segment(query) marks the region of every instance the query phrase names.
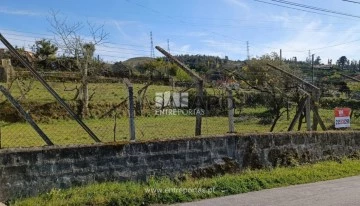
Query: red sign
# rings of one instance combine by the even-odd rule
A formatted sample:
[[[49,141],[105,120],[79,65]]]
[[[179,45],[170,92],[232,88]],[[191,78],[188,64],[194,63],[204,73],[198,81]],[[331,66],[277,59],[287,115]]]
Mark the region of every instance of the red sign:
[[[335,119],[335,128],[351,127],[350,126],[350,119],[351,109],[349,108],[336,108],[334,109]]]
[[[334,113],[336,118],[337,117],[349,117],[351,112],[351,109],[349,108],[335,108]]]

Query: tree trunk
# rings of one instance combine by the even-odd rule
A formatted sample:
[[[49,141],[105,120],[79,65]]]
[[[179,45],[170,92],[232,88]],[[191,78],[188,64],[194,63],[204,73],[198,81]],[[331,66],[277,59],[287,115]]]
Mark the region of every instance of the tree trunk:
[[[281,115],[279,114],[280,115],[276,115],[276,116],[271,127],[270,132],[274,132],[273,131],[276,125],[278,120],[280,119]]]
[[[88,104],[89,106],[89,101],[88,84],[88,55],[86,58],[85,64],[83,69],[82,86],[83,93],[82,98],[82,117],[84,118],[88,117],[89,111]]]

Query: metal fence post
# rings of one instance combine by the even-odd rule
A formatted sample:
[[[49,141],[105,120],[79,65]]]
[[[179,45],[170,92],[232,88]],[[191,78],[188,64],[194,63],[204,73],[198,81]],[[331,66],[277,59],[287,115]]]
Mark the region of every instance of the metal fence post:
[[[133,90],[133,86],[127,78],[124,78],[124,82],[126,85],[128,90],[129,98],[129,123],[130,141],[134,141],[136,140],[135,133],[135,126],[134,117],[135,119],[134,110],[134,105]]]
[[[226,90],[228,94],[227,100],[228,106],[228,114],[229,128],[229,132],[227,133],[235,133],[234,124],[234,104],[233,99],[232,92],[231,88],[227,88]]]

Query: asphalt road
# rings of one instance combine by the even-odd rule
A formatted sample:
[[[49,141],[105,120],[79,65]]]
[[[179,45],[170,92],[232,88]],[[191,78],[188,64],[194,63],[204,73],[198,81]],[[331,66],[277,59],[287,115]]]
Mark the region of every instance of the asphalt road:
[[[311,205],[322,206],[360,206],[360,176],[320,182],[286,187],[280,188],[270,189],[242,194],[210,199],[177,205],[182,206],[230,206],[237,205],[262,206],[264,205],[269,206],[273,205],[280,206],[307,206]]]

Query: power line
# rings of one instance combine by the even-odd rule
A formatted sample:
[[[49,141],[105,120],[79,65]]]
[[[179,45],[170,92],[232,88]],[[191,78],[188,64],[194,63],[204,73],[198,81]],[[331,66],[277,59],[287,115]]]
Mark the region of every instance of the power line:
[[[47,38],[37,36],[37,37],[23,35],[21,34],[15,34],[4,32],[3,34],[7,35],[8,36],[23,37],[22,39],[10,37],[8,37],[9,39],[21,41],[29,41],[29,39],[34,39],[35,42],[38,39],[45,39]],[[148,50],[141,49],[137,49],[121,47],[110,46],[105,44],[100,45],[98,46],[101,47],[113,49],[119,49],[124,50],[137,51],[148,52]],[[130,46],[132,45],[126,44],[117,44],[120,45],[125,45]],[[139,48],[146,48],[143,46],[139,46]],[[8,30],[6,31],[11,31],[9,30]],[[27,33],[25,32],[24,32],[22,33]],[[50,39],[49,39],[47,40],[52,40]],[[114,43],[113,45],[115,45]]]
[[[142,55],[146,56],[145,53],[148,52],[150,51],[148,50],[144,50],[127,48],[119,47],[112,47],[104,45],[100,45],[98,49],[97,47],[96,52],[102,51],[100,52],[109,52],[114,53],[129,54],[138,55]],[[110,50],[102,49],[102,47],[107,48],[112,48],[121,50],[136,51],[143,51],[144,53],[134,53],[119,51],[121,52],[114,50]],[[176,50],[173,49],[172,51],[173,53],[182,54],[187,54],[200,55],[200,53],[190,52],[188,52]],[[7,39],[15,41],[19,41],[24,42],[24,43],[29,41],[29,39],[19,38],[7,37]],[[25,48],[31,49],[31,46],[29,45],[25,46],[25,45],[22,46]],[[63,47],[58,48],[64,50],[64,47]],[[115,57],[116,56],[106,55],[107,56]],[[25,37],[27,36],[23,36],[21,37]]]
[[[343,1],[353,3],[360,4],[360,2],[356,1],[347,0],[343,0]]]
[[[2,29],[2,28],[0,29],[1,31],[5,31],[7,32],[2,32],[3,34],[15,36],[30,38],[39,39],[45,39],[50,40],[54,39],[54,36],[47,34],[31,32],[27,31],[11,29]],[[103,45],[105,45],[109,48],[117,48],[117,47],[106,45],[109,44],[114,45],[129,46],[131,47],[146,48],[146,47],[142,45],[128,44],[122,43],[106,42],[108,43]],[[24,34],[12,33],[15,32],[20,32]],[[30,36],[34,34],[37,36]],[[30,35],[24,35],[26,34],[32,34]],[[49,38],[50,37],[52,38]]]
[[[293,6],[297,6],[300,7],[302,6],[308,9],[319,10],[317,11],[325,12],[323,13],[297,8],[272,3],[259,0],[254,0],[260,2],[274,5],[288,8],[302,11],[312,13],[340,18],[342,17],[338,16],[326,14],[326,12],[329,13],[333,13],[337,15],[342,15],[344,16],[360,18],[360,16],[357,16],[340,12],[333,11],[325,9],[318,8],[305,5],[297,4]],[[136,4],[136,5],[149,10],[152,12],[159,14],[166,17],[170,19],[179,21],[180,23],[189,25],[189,23],[182,20],[178,20],[168,15],[162,14],[162,13],[158,11],[143,5],[137,2],[132,1],[132,2],[129,1],[127,2],[132,3]],[[239,40],[232,37],[208,30],[203,28],[203,30],[208,32],[209,33],[222,36],[225,38],[231,39],[237,41],[242,41],[244,40]],[[277,1],[277,2],[285,4],[288,4],[292,2],[284,1]],[[348,19],[350,18],[345,18]],[[275,1],[277,0],[273,0]]]
[[[132,51],[149,52],[149,50],[143,49],[138,49],[121,47],[117,47],[105,45],[101,45],[96,51],[114,53],[130,54],[135,55],[144,55],[143,53],[127,52],[112,50],[107,50],[103,48],[109,48],[121,50]],[[24,35],[14,34],[10,34],[8,35],[19,37],[25,37],[28,39],[20,38],[15,38],[11,37],[8,39],[13,40],[21,41],[23,42],[23,46],[25,46],[25,43],[28,43],[30,38],[32,38],[36,39],[36,37],[29,37]],[[355,42],[360,41],[360,39],[356,40],[354,40],[337,44],[330,45],[322,47],[314,48],[310,49],[313,50],[319,50],[328,48],[335,47]],[[192,52],[189,52],[176,50],[172,50],[172,52],[179,54],[190,54],[197,55],[201,53]],[[304,52],[308,50],[299,51],[289,50],[283,49],[287,51],[298,52]],[[225,43],[221,44],[217,43],[219,45],[227,45],[231,43]],[[27,32],[33,34],[37,34],[39,33]],[[267,47],[273,49],[277,49],[279,48],[275,48]],[[141,46],[141,48],[146,48],[143,46]],[[6,30],[9,31],[13,31],[11,30]],[[120,45],[122,44],[118,44],[116,45]],[[217,55],[213,55],[211,56],[215,56]]]
[[[298,8],[296,8],[288,6],[278,4],[264,1],[260,0],[253,0],[261,3],[269,4],[270,5],[274,5],[280,7],[286,8],[294,10],[302,11],[304,12],[317,14],[327,16],[339,18],[346,19],[350,20],[350,18],[346,18],[338,16],[326,14],[325,13],[321,13],[313,11],[306,10]]]
[[[171,16],[167,15],[164,14],[159,11],[156,10],[146,6],[134,1],[126,0],[128,3],[132,3],[138,6],[151,11],[151,12],[159,14],[166,17],[166,18],[174,20],[180,22],[180,23],[189,25],[189,22],[184,21],[180,19],[177,19]],[[207,30],[209,29],[201,28],[204,30],[209,32],[210,33],[223,36],[223,37],[230,38],[237,41],[241,41],[243,40],[238,40],[232,37],[226,35],[220,34],[216,32],[212,31]]]
[[[125,50],[136,51],[146,52],[149,50],[141,49],[126,48],[122,47],[110,46],[107,44],[103,44],[102,47],[117,49]],[[108,42],[111,43],[113,45],[123,45],[132,47],[145,48],[144,46],[129,44],[117,44],[112,42]],[[26,35],[18,34],[12,34],[12,33],[8,35],[15,36],[17,36],[29,38],[38,38],[40,39],[44,37],[38,37],[40,36],[34,37],[32,36],[30,37]],[[228,45],[233,43],[215,43],[220,46],[224,45],[222,46]],[[26,33],[37,34],[41,35],[40,33],[28,32],[16,30],[23,33]],[[275,49],[277,50],[279,48],[272,48],[270,49]],[[211,43],[211,45],[216,45],[213,43]],[[12,30],[5,30],[8,31],[14,31]],[[297,52],[303,52],[301,51],[294,51]],[[238,45],[237,47],[243,47]],[[23,40],[21,41],[25,41],[27,40]],[[354,30],[353,33],[355,33]],[[266,47],[269,48],[271,47]]]
[[[331,10],[318,7],[311,6],[303,4],[301,4],[293,2],[282,0],[270,0],[272,1],[284,4],[295,6],[308,9],[324,12],[329,13],[345,16],[356,18],[360,18],[360,16],[355,15],[341,12]]]

